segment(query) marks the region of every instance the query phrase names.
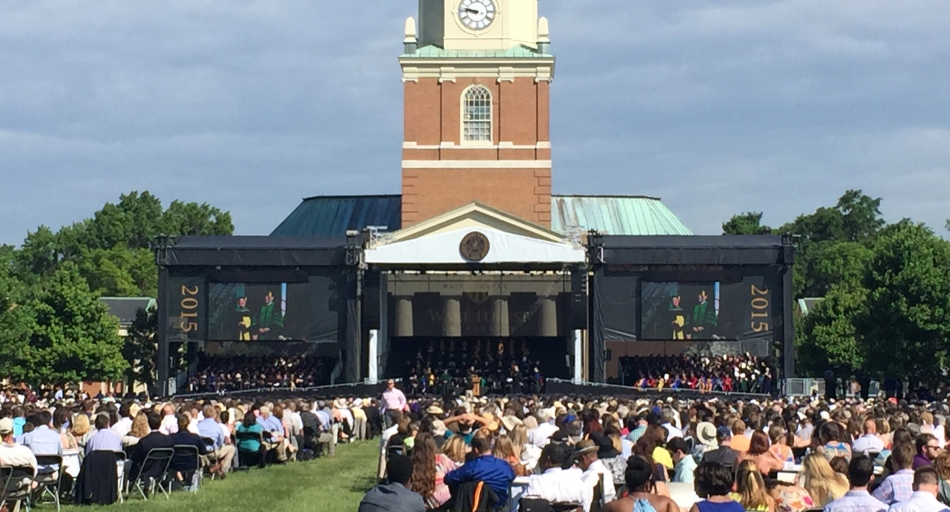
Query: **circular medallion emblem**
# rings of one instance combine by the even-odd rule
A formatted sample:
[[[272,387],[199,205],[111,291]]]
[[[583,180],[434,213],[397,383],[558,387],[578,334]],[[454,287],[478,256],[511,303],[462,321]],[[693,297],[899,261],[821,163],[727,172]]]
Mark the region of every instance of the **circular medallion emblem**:
[[[483,233],[477,232],[472,232],[464,236],[459,247],[460,253],[464,259],[475,262],[483,260],[489,252],[490,248],[490,244],[488,239]]]

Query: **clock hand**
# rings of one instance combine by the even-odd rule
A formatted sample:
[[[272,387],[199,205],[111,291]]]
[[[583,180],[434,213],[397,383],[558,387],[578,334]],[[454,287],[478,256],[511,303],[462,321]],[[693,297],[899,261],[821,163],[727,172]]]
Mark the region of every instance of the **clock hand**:
[[[465,8],[464,11],[465,11],[472,14],[479,14],[480,12],[479,10],[471,8]]]

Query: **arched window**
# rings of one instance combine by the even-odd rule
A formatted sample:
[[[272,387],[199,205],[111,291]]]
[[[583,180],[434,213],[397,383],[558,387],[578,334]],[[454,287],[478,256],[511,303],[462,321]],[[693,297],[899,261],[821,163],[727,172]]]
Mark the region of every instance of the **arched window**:
[[[492,142],[492,105],[491,94],[488,89],[479,85],[468,88],[463,94],[463,129],[462,138],[463,142]]]

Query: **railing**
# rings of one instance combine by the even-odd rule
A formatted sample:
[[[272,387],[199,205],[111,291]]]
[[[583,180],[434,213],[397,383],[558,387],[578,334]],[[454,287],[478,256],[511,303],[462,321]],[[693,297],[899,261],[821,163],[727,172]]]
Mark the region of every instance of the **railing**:
[[[183,394],[177,394],[170,398],[181,399],[194,399],[221,396],[236,396],[285,393],[306,394],[316,393],[321,391],[338,390],[343,390],[360,386],[367,386],[366,382],[351,383],[324,385],[299,388],[281,387],[267,387],[237,390],[235,391],[225,391]],[[397,382],[401,382],[403,379],[393,379]]]

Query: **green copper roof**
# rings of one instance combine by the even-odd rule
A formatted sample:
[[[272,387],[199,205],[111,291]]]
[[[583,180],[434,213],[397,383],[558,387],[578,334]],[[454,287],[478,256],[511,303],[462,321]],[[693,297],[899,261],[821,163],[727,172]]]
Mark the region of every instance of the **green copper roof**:
[[[504,50],[446,50],[434,45],[429,45],[417,49],[414,53],[404,54],[401,57],[408,58],[550,58],[554,55],[540,53],[536,50],[522,45],[517,46]]]
[[[615,235],[691,235],[692,233],[659,199],[635,196],[599,196],[557,195],[552,197],[552,231],[566,233],[576,227],[583,231],[596,230],[604,234]],[[347,230],[361,230],[368,226],[385,226],[390,233],[401,228],[401,195],[367,195],[363,196],[320,196],[305,199],[273,232],[272,236],[312,235],[343,236]]]
[[[604,196],[558,195],[552,197],[552,230],[563,233],[574,227],[580,228],[584,231],[595,230],[603,234],[636,236],[641,235],[690,235],[694,234],[657,198],[634,196]]]
[[[319,196],[307,198],[270,234],[272,236],[316,235],[325,236],[344,236],[347,230],[361,230],[369,226],[386,227],[386,231],[398,231],[401,226],[401,195],[362,195],[360,196]]]

